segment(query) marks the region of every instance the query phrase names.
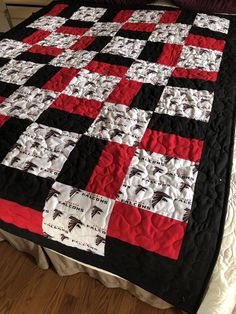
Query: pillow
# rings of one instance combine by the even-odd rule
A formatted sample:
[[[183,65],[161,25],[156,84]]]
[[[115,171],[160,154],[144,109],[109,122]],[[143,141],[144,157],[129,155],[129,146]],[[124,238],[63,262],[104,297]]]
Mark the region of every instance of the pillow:
[[[236,12],[236,0],[173,0],[173,1],[176,5],[186,9],[195,10],[193,11],[209,12],[222,13],[226,13],[235,14]]]

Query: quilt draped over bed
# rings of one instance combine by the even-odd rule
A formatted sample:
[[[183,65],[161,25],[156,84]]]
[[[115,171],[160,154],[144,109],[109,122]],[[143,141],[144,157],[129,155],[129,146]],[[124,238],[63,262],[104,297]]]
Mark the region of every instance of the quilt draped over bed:
[[[1,37],[0,48],[0,228],[80,261],[120,276],[190,313],[196,313],[203,296],[217,257],[223,232],[229,186],[235,113],[236,77],[235,18],[184,11],[174,8],[148,6],[136,8],[132,7],[96,6],[89,2],[64,2],[51,4]]]

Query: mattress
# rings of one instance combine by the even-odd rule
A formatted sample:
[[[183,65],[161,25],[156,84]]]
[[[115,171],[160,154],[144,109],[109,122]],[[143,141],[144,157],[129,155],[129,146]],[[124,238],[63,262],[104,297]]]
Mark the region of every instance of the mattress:
[[[234,18],[200,14],[161,7],[126,8],[97,7],[90,3],[84,3],[69,5],[64,2],[49,6],[24,24],[8,33],[2,41],[0,77],[2,83],[1,108],[2,155],[0,193],[1,198],[0,207],[1,228],[84,263],[97,267],[126,279],[190,313],[195,313],[199,306],[214,266],[220,245],[226,211],[233,143],[235,84],[233,56],[235,52],[233,35],[235,24]]]

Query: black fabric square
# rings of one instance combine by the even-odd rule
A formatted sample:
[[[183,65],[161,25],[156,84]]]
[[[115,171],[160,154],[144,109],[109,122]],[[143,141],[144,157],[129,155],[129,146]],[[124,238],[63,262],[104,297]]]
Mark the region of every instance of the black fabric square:
[[[187,88],[201,90],[208,90],[209,92],[213,92],[215,87],[215,82],[207,80],[195,79],[183,78],[171,77],[168,81],[167,87],[168,86],[178,87]]]
[[[139,59],[140,59],[151,62],[156,62],[158,58],[161,54],[163,50],[165,43],[159,42],[147,42],[144,48],[138,58]]]
[[[48,126],[57,128],[66,131],[82,134],[86,132],[94,120],[94,119],[84,116],[77,114],[73,114],[65,111],[52,108],[49,108],[43,112],[40,116],[37,121],[37,123],[43,124]]]
[[[93,60],[101,62],[109,63],[110,64],[123,66],[130,67],[131,65],[134,61],[133,59],[117,55],[115,55],[107,53],[100,53],[96,54]]]
[[[98,37],[93,41],[91,45],[90,45],[85,49],[88,51],[95,51],[99,52],[111,41],[112,37],[108,36],[100,36]]]
[[[94,24],[94,22],[85,21],[73,20],[67,20],[65,24],[62,25],[65,26],[72,27],[87,28],[91,28]]]
[[[24,85],[27,86],[34,86],[40,88],[44,85],[60,70],[61,70],[61,67],[57,67],[50,65],[46,65],[41,68],[31,77],[29,79]]]
[[[128,38],[135,39],[146,40],[150,37],[151,33],[151,32],[134,31],[130,30],[124,30],[120,29],[116,34],[116,36],[118,36]]]
[[[0,162],[4,159],[7,154],[17,141],[18,139],[26,129],[31,123],[29,120],[25,120],[13,117],[12,117],[4,123],[4,124],[0,129]]]
[[[225,40],[227,36],[227,34],[220,32],[214,31],[207,28],[203,28],[193,25],[190,31],[190,34],[198,35],[206,37],[210,37],[219,40]]]
[[[193,138],[201,140],[205,139],[205,135],[207,127],[207,123],[198,120],[190,119],[184,117],[165,115],[167,114],[160,114],[154,113],[149,123],[148,128],[154,130],[160,131],[166,133],[173,134],[188,138]]]
[[[21,60],[28,61],[36,63],[45,64],[49,63],[53,58],[54,60],[54,56],[47,55],[45,54],[35,53],[27,52],[23,52],[14,59],[18,60]]]
[[[96,166],[104,148],[107,142],[107,141],[90,137],[83,135],[74,148],[69,156],[60,173],[57,178],[57,181],[78,188],[85,189]]]
[[[22,27],[19,33],[19,29],[18,28],[14,28],[11,30],[6,34],[6,38],[12,39],[14,40],[21,41],[27,37],[31,35],[35,32],[38,31],[37,29],[28,27]]]
[[[6,64],[11,60],[7,58],[0,57],[0,67],[4,66]]]
[[[10,83],[5,83],[7,82],[0,81],[0,96],[6,98],[8,97],[19,88],[19,85],[14,84]]]
[[[160,98],[164,88],[164,86],[158,86],[147,83],[143,84],[141,88],[133,100],[130,107],[134,108],[133,107],[149,111],[153,111],[155,109]]]
[[[119,11],[119,10],[108,8],[110,9],[107,9],[105,13],[99,20],[99,22],[113,22],[113,21],[115,17]]]
[[[184,10],[186,11],[181,11],[181,12],[176,22],[176,23],[180,23],[185,24],[192,25],[196,17],[196,13],[193,13],[195,12]]]
[[[73,15],[76,10],[78,10],[78,9],[80,5],[78,3],[74,2],[73,5],[70,5],[61,11],[58,15],[58,16],[63,17],[68,19]]]
[[[53,180],[34,175],[27,172],[16,169],[17,168],[8,167],[4,165],[0,165],[0,198],[2,198],[15,202],[24,206],[32,208],[39,211],[43,211],[44,205],[48,194],[54,181]],[[30,197],[28,196],[30,192]]]

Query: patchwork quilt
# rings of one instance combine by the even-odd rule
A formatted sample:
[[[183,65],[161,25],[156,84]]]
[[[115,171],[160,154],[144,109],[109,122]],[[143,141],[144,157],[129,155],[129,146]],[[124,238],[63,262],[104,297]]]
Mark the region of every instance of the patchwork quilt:
[[[63,2],[53,3],[1,37],[0,44],[0,228],[85,263],[102,269],[126,279],[189,313],[196,313],[204,295],[219,251],[225,219],[232,155],[236,89],[236,19],[228,16],[210,15],[157,6],[133,7],[96,6],[89,2]]]

